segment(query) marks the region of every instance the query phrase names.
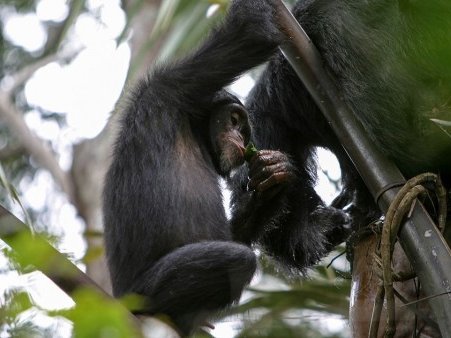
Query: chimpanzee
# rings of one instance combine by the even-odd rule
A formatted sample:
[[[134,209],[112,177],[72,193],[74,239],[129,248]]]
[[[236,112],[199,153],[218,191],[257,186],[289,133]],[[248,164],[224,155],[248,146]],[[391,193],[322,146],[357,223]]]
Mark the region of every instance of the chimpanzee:
[[[218,177],[228,177],[233,169],[243,165],[245,146],[249,140],[251,131],[246,110],[238,100],[223,89],[243,72],[263,62],[275,52],[277,45],[284,37],[275,22],[274,1],[241,0],[234,1],[225,20],[193,54],[175,62],[159,66],[132,90],[121,113],[120,130],[115,144],[112,162],[106,177],[104,191],[104,219],[106,252],[115,297],[134,292],[149,299],[141,313],[167,315],[182,334],[186,335],[203,323],[211,312],[226,307],[239,298],[243,288],[251,279],[256,267],[256,259],[249,244],[268,228],[282,227],[286,217],[283,207],[285,189],[292,184],[300,188],[303,184],[288,156],[278,151],[261,150],[250,160],[248,188],[241,198],[242,202],[230,221],[226,219]],[[340,210],[328,213],[329,208],[322,206],[313,217],[319,222],[316,231],[323,232],[309,244],[310,248],[324,240],[333,227],[345,223],[347,216]],[[296,239],[297,243],[304,241],[300,232]]]
[[[439,172],[449,188],[451,169],[451,135],[449,129],[451,117],[451,3],[447,0],[427,1],[405,0],[374,0],[370,1],[350,0],[301,0],[294,5],[293,13],[319,50],[327,71],[332,75],[343,96],[362,124],[369,137],[381,151],[396,163],[407,178],[425,171]],[[366,225],[380,216],[380,212],[324,117],[305,88],[281,53],[272,58],[247,100],[254,141],[259,148],[280,150],[289,154],[298,171],[299,185],[290,185],[283,197],[277,200],[282,212],[274,214],[284,218],[283,227],[267,227],[264,232],[251,232],[267,251],[294,267],[311,265],[326,253],[332,244],[339,238],[342,227],[327,228],[325,224],[317,224],[314,219],[324,206],[314,190],[316,167],[315,160],[315,147],[325,147],[335,153],[340,161],[344,186],[342,192],[331,205],[349,211],[354,229]],[[246,198],[247,170],[242,170],[234,179],[233,209],[239,213]],[[323,219],[328,214],[335,218],[336,210],[329,208],[322,212]]]

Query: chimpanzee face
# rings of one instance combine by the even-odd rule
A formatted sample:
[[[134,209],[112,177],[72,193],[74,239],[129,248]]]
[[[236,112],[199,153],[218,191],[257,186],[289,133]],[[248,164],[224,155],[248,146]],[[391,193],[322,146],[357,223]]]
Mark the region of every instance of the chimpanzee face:
[[[215,160],[219,165],[220,175],[227,175],[231,170],[239,166],[244,163],[244,154],[246,145],[249,141],[251,129],[248,120],[248,116],[247,112],[243,106],[237,103],[231,103],[222,106],[215,112],[211,115],[210,122],[210,138],[213,149]]]

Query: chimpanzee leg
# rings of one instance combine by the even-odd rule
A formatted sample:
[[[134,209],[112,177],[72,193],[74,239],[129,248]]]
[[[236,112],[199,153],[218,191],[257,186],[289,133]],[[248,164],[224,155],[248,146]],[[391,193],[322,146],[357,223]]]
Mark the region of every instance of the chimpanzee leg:
[[[135,285],[135,291],[149,297],[150,304],[149,313],[154,314],[163,314],[168,316],[183,334],[188,334],[198,325],[205,321],[211,311],[221,309],[238,300],[245,285],[249,283],[256,269],[256,258],[252,250],[246,246],[231,242],[211,241],[186,245],[161,258],[157,263],[140,278],[141,285]]]

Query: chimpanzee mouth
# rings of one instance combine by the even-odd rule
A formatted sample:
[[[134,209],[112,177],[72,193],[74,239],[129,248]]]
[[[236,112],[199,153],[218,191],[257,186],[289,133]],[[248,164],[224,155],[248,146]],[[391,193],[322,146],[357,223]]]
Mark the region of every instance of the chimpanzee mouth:
[[[235,139],[233,138],[229,138],[230,142],[232,142],[236,147],[237,151],[239,151],[239,156],[240,158],[244,158],[244,155],[245,149],[244,145]]]

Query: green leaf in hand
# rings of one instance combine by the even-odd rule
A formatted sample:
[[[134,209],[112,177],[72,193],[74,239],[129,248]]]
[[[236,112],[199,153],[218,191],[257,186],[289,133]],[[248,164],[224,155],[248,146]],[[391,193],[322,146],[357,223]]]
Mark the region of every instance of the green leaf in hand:
[[[257,154],[258,151],[254,144],[251,141],[247,146],[244,153],[244,157],[246,162],[249,162],[252,158],[253,156]]]

